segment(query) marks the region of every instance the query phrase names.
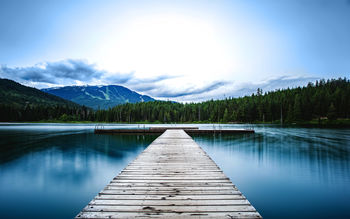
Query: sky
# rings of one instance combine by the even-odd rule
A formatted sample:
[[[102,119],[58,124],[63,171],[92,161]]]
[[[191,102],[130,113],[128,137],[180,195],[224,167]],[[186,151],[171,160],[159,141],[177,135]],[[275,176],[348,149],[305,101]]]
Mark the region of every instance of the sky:
[[[79,0],[74,1],[66,0],[0,0],[0,78],[8,78],[29,86],[40,88],[74,85],[94,85],[117,84],[156,98],[187,102],[243,96],[253,94],[259,88],[269,91],[281,88],[301,86],[322,78],[330,78],[349,77],[350,63],[350,0],[257,0],[217,1],[193,0],[153,1]]]

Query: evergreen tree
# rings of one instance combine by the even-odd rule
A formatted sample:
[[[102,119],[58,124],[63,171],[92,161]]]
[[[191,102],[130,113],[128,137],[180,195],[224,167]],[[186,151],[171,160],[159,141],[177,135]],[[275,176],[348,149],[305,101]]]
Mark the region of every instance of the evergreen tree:
[[[229,116],[229,114],[227,109],[226,107],[224,113],[223,118],[223,122],[227,123],[230,119]]]
[[[330,107],[329,107],[327,115],[328,119],[332,120],[336,119],[337,115],[336,109],[333,103],[331,103]]]

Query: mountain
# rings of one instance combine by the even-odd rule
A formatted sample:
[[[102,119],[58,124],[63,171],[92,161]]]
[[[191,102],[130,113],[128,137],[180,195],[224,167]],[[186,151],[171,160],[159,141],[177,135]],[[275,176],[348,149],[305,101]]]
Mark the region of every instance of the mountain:
[[[42,89],[42,91],[49,93],[74,102],[83,105],[90,107],[94,109],[107,109],[115,106],[120,104],[129,103],[133,103],[154,101],[154,99],[146,95],[142,95],[127,88],[122,86],[114,85],[108,85],[104,86],[69,86],[53,88]]]
[[[44,92],[35,88],[28,87],[20,84],[14,81],[7,79],[0,79],[0,104],[19,108],[23,108],[26,106],[52,106],[77,107],[81,107],[77,104],[72,102],[56,96]]]

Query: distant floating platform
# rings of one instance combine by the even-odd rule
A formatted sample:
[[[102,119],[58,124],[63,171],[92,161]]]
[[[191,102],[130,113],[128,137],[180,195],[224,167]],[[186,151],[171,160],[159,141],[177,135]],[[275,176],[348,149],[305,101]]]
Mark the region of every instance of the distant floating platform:
[[[176,129],[180,129],[184,130],[187,134],[239,134],[250,133],[254,133],[256,132],[252,129],[200,129],[197,127],[149,127],[151,128],[139,129],[95,129],[95,133],[98,134],[161,134],[165,132],[166,130],[171,129],[171,130]]]

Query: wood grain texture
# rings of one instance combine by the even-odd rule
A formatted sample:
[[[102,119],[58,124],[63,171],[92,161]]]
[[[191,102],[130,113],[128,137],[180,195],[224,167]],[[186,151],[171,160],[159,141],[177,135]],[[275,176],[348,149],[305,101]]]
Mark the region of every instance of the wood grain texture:
[[[153,217],[158,218],[261,218],[261,216],[229,179],[206,153],[184,130],[178,129],[165,130],[166,131],[149,145],[146,149],[117,176],[75,217],[78,218],[149,218]]]

